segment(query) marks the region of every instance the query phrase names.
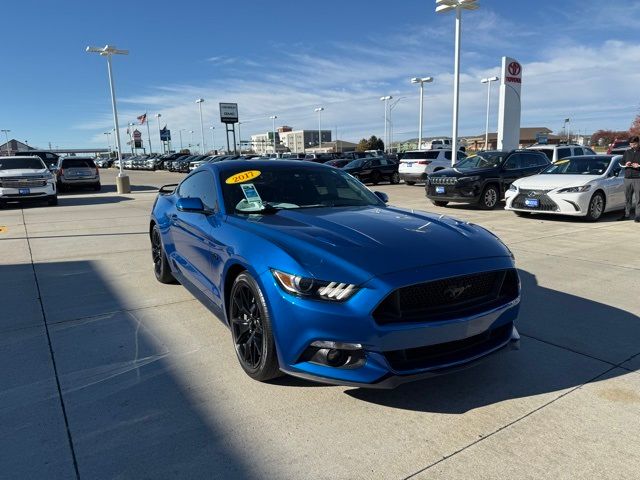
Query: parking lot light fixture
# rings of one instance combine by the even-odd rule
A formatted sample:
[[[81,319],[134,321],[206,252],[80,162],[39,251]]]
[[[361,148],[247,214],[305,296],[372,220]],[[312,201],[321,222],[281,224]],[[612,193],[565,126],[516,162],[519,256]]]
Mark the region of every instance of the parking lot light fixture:
[[[2,129],[0,131],[4,132],[6,141],[6,144],[5,144],[7,151],[7,155],[10,155],[10,151],[9,144],[8,133],[12,130],[6,129]]]
[[[205,154],[205,143],[204,130],[202,112],[202,103],[204,103],[204,98],[200,98],[195,101],[199,106],[200,119],[201,133],[201,154]]]
[[[461,17],[461,10],[475,10],[479,7],[475,0],[436,0],[436,13],[447,13],[452,10],[455,10],[456,17],[455,24],[455,39],[454,62],[454,84],[453,107],[452,146],[452,154],[451,159],[452,165],[456,163],[457,159],[458,141],[458,122],[459,100],[459,78],[460,56]]]
[[[182,131],[186,131],[186,129],[179,129],[180,146],[181,152],[183,149]]]
[[[190,138],[190,142],[189,146],[190,150],[194,145],[194,141],[193,137],[194,133],[194,130],[189,130],[190,135],[191,134]],[[193,153],[192,151],[191,153]]]
[[[490,100],[491,83],[498,80],[498,76],[493,76],[495,77],[490,77],[481,79],[481,83],[485,83],[488,85],[487,92],[487,102],[486,115],[485,136],[485,140],[484,149],[488,151],[488,142],[489,122]]]
[[[215,151],[215,128],[214,126],[210,126],[209,128],[211,132],[212,140],[212,150]]]
[[[318,122],[319,128],[318,126],[319,140],[319,149],[323,148],[322,147],[321,127],[321,112],[324,111],[324,107],[315,108],[314,112],[318,113]]]
[[[105,135],[107,136],[109,152],[109,157],[111,153],[111,147],[110,138],[111,132],[104,132],[104,136]]]
[[[420,84],[420,94],[419,117],[419,130],[418,149],[422,149],[423,122],[423,83],[429,83],[433,82],[433,77],[415,77],[411,79],[411,84]]]
[[[119,128],[114,85],[113,79],[111,59],[113,55],[128,55],[129,50],[121,50],[107,44],[104,48],[87,46],[85,52],[92,53],[97,53],[107,58],[108,73],[109,79],[113,115],[115,131],[116,146],[118,155],[119,167],[119,173],[116,181],[118,193],[130,193],[130,189],[129,178],[123,173],[123,167]]]
[[[273,137],[273,141],[274,155],[275,153],[277,158],[276,142],[276,138],[275,133],[276,133],[275,124],[275,120],[278,118],[277,115],[273,115],[269,117],[273,122],[273,131],[272,129]]]
[[[386,152],[387,150],[388,144],[388,140],[387,135],[388,137],[387,122],[388,102],[393,98],[390,94],[386,96],[380,97],[380,101],[384,101],[384,147]]]

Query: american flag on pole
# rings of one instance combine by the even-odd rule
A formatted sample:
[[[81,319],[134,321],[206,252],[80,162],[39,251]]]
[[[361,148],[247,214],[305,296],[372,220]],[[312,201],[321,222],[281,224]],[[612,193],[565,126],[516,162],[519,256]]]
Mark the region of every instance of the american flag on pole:
[[[146,121],[147,115],[147,113],[146,113],[142,115],[137,117],[137,119],[140,123],[140,125],[144,125]]]

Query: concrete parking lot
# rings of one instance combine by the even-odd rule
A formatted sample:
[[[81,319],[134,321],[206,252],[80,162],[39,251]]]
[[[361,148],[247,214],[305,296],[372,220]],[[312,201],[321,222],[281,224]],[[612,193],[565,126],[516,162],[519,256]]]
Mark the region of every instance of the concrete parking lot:
[[[640,470],[640,293],[639,224],[613,221],[619,214],[608,214],[598,224],[550,216],[521,218],[503,210],[481,211],[464,205],[438,209],[426,201],[422,186],[379,185],[394,205],[452,215],[485,226],[501,237],[514,252],[524,286],[520,321],[521,349],[489,360],[469,370],[385,391],[319,385],[286,377],[266,385],[250,380],[237,363],[228,329],[180,285],[160,285],[153,276],[148,236],[148,216],[159,185],[175,182],[184,175],[161,172],[130,172],[133,193],[119,196],[114,189],[115,170],[103,171],[103,192],[77,192],[62,196],[58,207],[28,206],[0,211],[0,478],[136,478],[428,479],[433,478],[638,478]]]

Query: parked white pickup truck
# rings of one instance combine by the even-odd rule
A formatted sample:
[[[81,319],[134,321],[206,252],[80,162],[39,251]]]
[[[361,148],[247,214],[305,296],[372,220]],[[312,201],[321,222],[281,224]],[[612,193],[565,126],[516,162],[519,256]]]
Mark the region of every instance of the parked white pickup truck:
[[[28,200],[38,200],[47,201],[50,206],[58,203],[55,179],[40,157],[12,156],[14,157],[0,157],[0,209],[10,202],[20,202]]]

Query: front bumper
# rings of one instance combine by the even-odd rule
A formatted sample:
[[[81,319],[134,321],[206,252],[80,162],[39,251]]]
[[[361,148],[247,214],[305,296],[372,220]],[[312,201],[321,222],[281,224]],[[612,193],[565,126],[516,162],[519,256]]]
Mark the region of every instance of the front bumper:
[[[427,197],[431,200],[440,201],[445,201],[469,203],[475,203],[479,202],[482,191],[480,183],[459,184],[451,185],[434,185],[430,183],[425,188]],[[444,193],[437,193],[436,187],[444,188]]]
[[[33,199],[45,199],[56,195],[56,187],[54,182],[48,182],[46,186],[40,187],[31,187],[27,189],[29,193],[25,193],[25,189],[0,187],[0,200],[5,201],[17,201]]]
[[[589,204],[592,192],[574,193],[564,193],[560,194],[549,191],[544,193],[544,197],[531,197],[543,200],[538,202],[539,207],[530,207],[522,202],[523,195],[518,191],[509,190],[505,195],[505,210],[535,213],[552,214],[575,216],[584,216],[588,213]]]
[[[272,323],[281,371],[291,375],[325,383],[376,388],[392,388],[402,383],[445,373],[467,367],[490,355],[517,343],[519,337],[513,325],[519,310],[520,297],[503,305],[473,315],[440,321],[380,324],[373,319],[373,312],[389,293],[401,287],[442,278],[495,270],[513,268],[511,258],[502,257],[495,259],[475,260],[396,273],[375,278],[369,281],[348,302],[338,303],[303,299],[285,293],[276,283],[269,270],[259,277],[271,313]],[[334,367],[306,360],[305,353],[314,341],[342,342],[361,345],[365,357],[364,362],[356,366]],[[476,343],[470,348],[460,349],[464,354],[447,354],[432,361],[412,365],[394,362],[395,355],[407,351],[417,351],[449,345],[455,346],[486,335],[490,341]],[[501,331],[500,335],[495,337],[488,332]]]
[[[64,186],[81,185],[95,185],[100,182],[100,178],[95,176],[89,177],[79,177],[75,178],[61,177],[59,179],[59,184]]]
[[[424,182],[427,178],[428,176],[426,172],[422,173],[407,173],[399,172],[400,179],[404,181],[420,182]]]

